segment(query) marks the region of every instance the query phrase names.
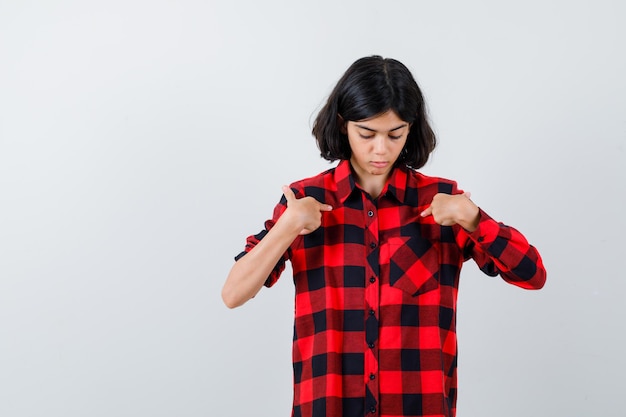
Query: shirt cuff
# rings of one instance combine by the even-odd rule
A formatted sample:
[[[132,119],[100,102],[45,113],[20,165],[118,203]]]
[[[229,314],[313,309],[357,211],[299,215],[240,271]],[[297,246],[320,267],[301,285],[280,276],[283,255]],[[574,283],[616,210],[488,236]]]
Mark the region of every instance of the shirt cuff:
[[[478,227],[472,232],[468,232],[470,238],[481,245],[488,246],[494,242],[500,231],[500,225],[485,212],[479,207],[479,220]]]

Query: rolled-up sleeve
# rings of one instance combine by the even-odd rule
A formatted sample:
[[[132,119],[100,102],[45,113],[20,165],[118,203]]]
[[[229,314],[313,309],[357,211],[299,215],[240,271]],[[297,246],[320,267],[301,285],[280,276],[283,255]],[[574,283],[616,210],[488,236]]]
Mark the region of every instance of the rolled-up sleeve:
[[[531,245],[523,235],[514,228],[494,220],[480,208],[479,213],[480,217],[477,229],[471,233],[461,229],[468,238],[465,243],[466,254],[473,258],[483,272],[491,276],[500,275],[505,281],[525,289],[539,289],[544,286],[546,279],[546,271],[539,253],[535,247]]]
[[[244,250],[235,257],[235,261],[239,260],[254,248],[265,236],[274,225],[278,219],[286,209],[286,201],[284,195],[274,209],[273,215],[272,219],[266,221],[262,230],[258,233],[247,237]],[[278,280],[285,268],[286,261],[290,259],[290,249],[288,249],[281,257],[266,280],[264,284],[267,288],[273,286]]]

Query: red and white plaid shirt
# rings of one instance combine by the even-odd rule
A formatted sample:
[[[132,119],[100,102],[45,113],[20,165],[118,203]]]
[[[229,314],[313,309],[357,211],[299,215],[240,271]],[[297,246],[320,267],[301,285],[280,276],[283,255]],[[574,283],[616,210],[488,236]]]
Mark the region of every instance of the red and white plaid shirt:
[[[485,273],[491,276],[501,275],[505,281],[523,288],[536,289],[543,287],[546,273],[539,254],[518,231],[495,221],[480,209],[479,227],[471,233],[458,226],[440,226],[430,217],[422,218],[419,213],[429,206],[436,193],[461,194],[454,181],[426,176],[404,167],[394,169],[379,198],[373,199],[356,184],[348,161],[341,161],[337,167],[291,185],[297,197],[311,196],[333,207],[331,212],[322,212],[322,226],[313,233],[297,237],[266,281],[268,288],[277,281],[288,259],[292,264],[295,287],[295,317],[293,346],[294,400],[292,417],[455,416],[457,387],[456,368],[457,364],[456,313],[458,282],[462,264],[471,257]],[[284,196],[260,233],[249,237],[243,255],[258,243],[286,209]]]

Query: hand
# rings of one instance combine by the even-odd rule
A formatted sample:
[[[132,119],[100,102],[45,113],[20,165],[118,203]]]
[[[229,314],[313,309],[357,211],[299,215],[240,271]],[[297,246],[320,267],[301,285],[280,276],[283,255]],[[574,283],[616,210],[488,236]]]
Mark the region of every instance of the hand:
[[[458,224],[468,231],[472,232],[478,227],[479,217],[479,209],[470,199],[471,194],[468,192],[454,195],[439,193],[434,196],[430,206],[420,214],[423,218],[432,215],[437,224],[445,226],[450,226]]]
[[[300,235],[308,234],[320,227],[321,223],[322,211],[332,211],[332,206],[321,203],[312,197],[305,197],[298,200],[293,191],[287,186],[283,186],[282,189],[287,201],[287,209],[280,218],[285,220],[293,222],[294,226],[298,230]]]

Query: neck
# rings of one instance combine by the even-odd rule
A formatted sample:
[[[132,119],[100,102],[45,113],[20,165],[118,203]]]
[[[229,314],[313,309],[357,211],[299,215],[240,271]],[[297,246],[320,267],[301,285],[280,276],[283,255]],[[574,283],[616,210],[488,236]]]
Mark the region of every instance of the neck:
[[[351,170],[357,184],[373,198],[378,198],[386,184],[387,180],[393,171],[393,169],[389,172],[377,174],[371,173],[361,169],[357,164],[350,161]]]
[[[356,181],[361,188],[369,194],[372,198],[376,199],[381,193],[387,181],[388,175],[375,175],[361,176],[355,172]]]

